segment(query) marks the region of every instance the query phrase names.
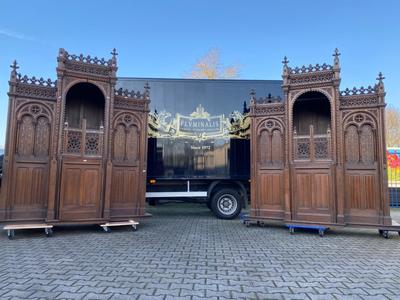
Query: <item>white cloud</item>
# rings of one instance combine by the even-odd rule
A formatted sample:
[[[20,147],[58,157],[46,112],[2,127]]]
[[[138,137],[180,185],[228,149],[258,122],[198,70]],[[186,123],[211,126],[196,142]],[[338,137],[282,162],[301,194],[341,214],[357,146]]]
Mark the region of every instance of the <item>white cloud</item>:
[[[25,35],[20,33],[9,30],[8,29],[0,28],[0,35],[1,35],[12,38],[28,41],[35,41],[36,39],[30,36]]]

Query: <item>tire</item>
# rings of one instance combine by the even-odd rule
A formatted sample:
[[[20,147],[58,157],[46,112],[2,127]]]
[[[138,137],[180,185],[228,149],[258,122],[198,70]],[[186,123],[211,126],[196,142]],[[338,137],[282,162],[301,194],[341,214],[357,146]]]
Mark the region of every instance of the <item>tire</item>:
[[[206,202],[206,207],[207,205],[208,209],[212,210],[211,205],[211,201],[207,201],[209,202]]]
[[[211,209],[216,216],[221,219],[233,219],[237,217],[240,213],[242,208],[242,200],[238,192],[233,189],[226,188],[218,191],[212,196],[211,203]]]

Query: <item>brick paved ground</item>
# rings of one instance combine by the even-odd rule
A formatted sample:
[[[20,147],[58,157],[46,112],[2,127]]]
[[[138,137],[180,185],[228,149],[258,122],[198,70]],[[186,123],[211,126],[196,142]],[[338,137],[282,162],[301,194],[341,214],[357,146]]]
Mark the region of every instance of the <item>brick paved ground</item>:
[[[356,230],[333,231],[321,238],[316,234],[304,232],[291,235],[282,227],[261,228],[257,227],[246,228],[238,220],[224,221],[214,218],[206,207],[192,204],[170,204],[151,209],[155,216],[142,222],[137,233],[124,228],[116,229],[110,234],[103,233],[96,227],[56,228],[54,238],[47,238],[40,232],[18,232],[14,241],[9,241],[3,233],[0,238],[0,299],[182,299],[222,299],[226,298],[271,299],[400,299],[400,239],[396,234],[386,241],[374,231]]]

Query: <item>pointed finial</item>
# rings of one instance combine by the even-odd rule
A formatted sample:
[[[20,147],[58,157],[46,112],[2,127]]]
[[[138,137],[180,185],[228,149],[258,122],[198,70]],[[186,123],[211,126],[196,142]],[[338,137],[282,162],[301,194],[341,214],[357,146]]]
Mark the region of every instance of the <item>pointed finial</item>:
[[[284,56],[284,58],[282,62],[284,65],[284,67],[287,67],[289,62],[286,56]]]
[[[250,103],[251,105],[255,105],[256,103],[256,93],[254,89],[251,89],[249,95],[250,93]]]
[[[334,53],[332,56],[336,57],[335,58],[340,56],[341,54],[338,49],[339,48],[335,48]]]
[[[116,48],[113,48],[112,52],[109,54],[112,54],[113,58],[117,58],[116,57],[118,54],[116,50]]]
[[[19,67],[16,60],[14,60],[11,66],[10,64],[10,68],[11,67],[13,72],[16,72]]]
[[[150,86],[148,82],[146,82],[144,86],[145,92],[145,94],[148,98],[150,94]]]
[[[338,68],[339,66],[339,57],[341,54],[338,49],[339,48],[335,48],[334,53],[332,56],[334,57],[334,66]]]
[[[383,82],[383,81],[385,78],[382,73],[383,72],[379,72],[378,77],[376,78],[379,82],[381,85]]]

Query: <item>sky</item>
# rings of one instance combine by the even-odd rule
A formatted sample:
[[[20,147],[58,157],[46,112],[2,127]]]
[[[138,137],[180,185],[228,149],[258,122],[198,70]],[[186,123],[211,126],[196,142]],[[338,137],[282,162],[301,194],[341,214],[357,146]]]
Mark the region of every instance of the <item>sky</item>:
[[[400,1],[359,1],[343,0],[333,1],[313,0],[291,1],[213,0],[191,1],[186,0],[134,1],[76,0],[60,1],[48,0],[28,1],[0,0],[0,148],[4,147],[8,101],[7,93],[11,62],[17,58],[21,73],[32,76],[56,79],[56,57],[61,46],[71,53],[109,58],[111,49],[115,47],[118,52],[118,76],[139,77],[182,77],[190,70],[192,65],[211,48],[219,48],[223,64],[235,64],[240,66],[240,79],[281,79],[282,69],[282,59],[286,54],[292,67],[320,63],[332,63],[332,52],[337,46],[341,53],[341,89],[372,85],[376,82],[377,73],[382,71],[385,77],[386,101],[391,105],[400,107],[400,19]]]

